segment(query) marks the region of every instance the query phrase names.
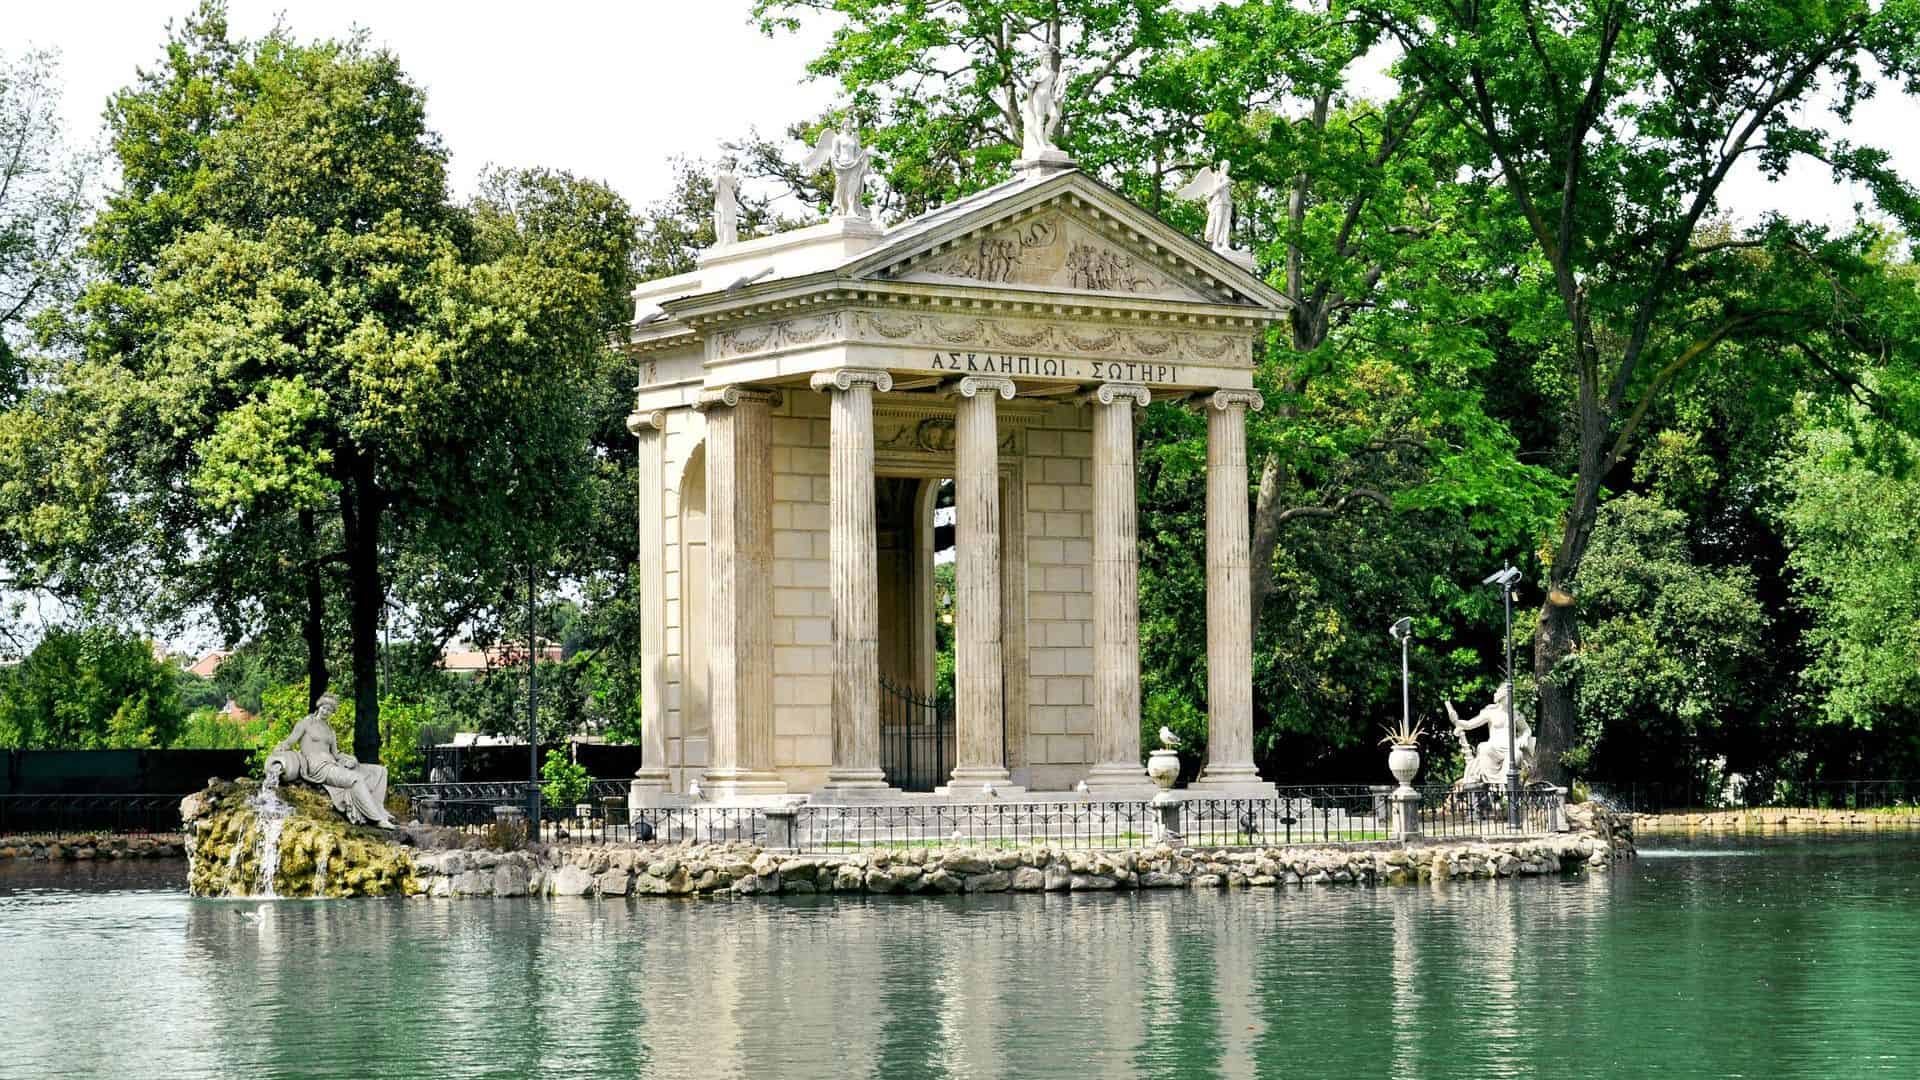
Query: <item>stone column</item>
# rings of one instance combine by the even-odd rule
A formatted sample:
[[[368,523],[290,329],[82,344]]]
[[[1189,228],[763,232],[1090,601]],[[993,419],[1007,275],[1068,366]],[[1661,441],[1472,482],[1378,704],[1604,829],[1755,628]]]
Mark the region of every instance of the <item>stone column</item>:
[[[699,403],[707,418],[709,546],[709,657],[711,756],[704,795],[711,800],[784,793],[787,786],[774,771],[771,610],[772,527],[771,408],[779,400],[776,393],[731,386],[703,393]]]
[[[1245,443],[1245,413],[1262,408],[1262,397],[1252,390],[1221,390],[1214,393],[1205,409],[1208,419],[1208,468],[1206,561],[1209,733],[1207,762],[1195,786],[1219,794],[1270,798],[1274,786],[1261,781],[1253,760],[1252,717],[1252,633],[1250,603],[1248,470]]]
[[[638,506],[638,554],[640,589],[641,653],[642,764],[630,786],[629,807],[659,805],[669,786],[666,721],[664,528],[665,412],[653,411],[630,415],[626,426],[637,440]]]
[[[974,794],[988,781],[1001,789],[1012,787],[1004,759],[1004,688],[1003,679],[997,398],[1012,399],[1015,389],[1012,380],[1000,376],[970,375],[957,379],[955,492],[956,502],[956,761],[948,791],[954,794]]]
[[[1093,567],[1095,761],[1086,781],[1095,794],[1111,797],[1145,797],[1157,790],[1150,782],[1141,763],[1137,537],[1133,408],[1149,404],[1148,388],[1141,384],[1105,383],[1084,397],[1093,410]]]
[[[892,377],[883,370],[845,369],[813,375],[810,385],[831,395],[829,515],[833,622],[832,761],[822,795],[872,797],[890,792],[880,761],[877,555],[872,394],[891,389]]]

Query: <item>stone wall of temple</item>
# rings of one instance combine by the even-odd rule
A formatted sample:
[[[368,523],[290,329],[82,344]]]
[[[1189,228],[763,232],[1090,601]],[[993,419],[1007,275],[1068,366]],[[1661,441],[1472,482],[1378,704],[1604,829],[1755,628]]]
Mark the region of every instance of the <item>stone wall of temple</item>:
[[[1022,401],[1020,416],[1003,415],[1003,531],[1013,536],[1006,555],[1024,554],[1024,566],[1002,566],[1008,586],[1007,638],[1013,642],[1007,664],[1008,760],[1018,782],[1037,790],[1066,790],[1084,776],[1093,752],[1092,489],[1090,420],[1086,408],[1063,402],[1037,408]],[[829,399],[825,394],[790,389],[772,412],[772,598],[774,764],[794,792],[812,791],[825,781],[832,754],[832,613],[829,518]],[[664,712],[672,790],[683,791],[711,762],[706,703],[707,559],[705,417],[689,409],[666,414],[661,536],[665,622]],[[932,480],[953,474],[951,447],[923,453],[894,445],[878,468],[883,476],[907,472]],[[902,633],[897,614],[913,607],[900,603],[881,626],[882,635]]]
[[[1025,431],[1025,525],[1028,568],[1027,583],[1028,724],[1026,745],[1030,787],[1037,790],[1066,790],[1083,777],[1092,759],[1093,708],[1092,539],[1091,523],[1092,497],[1091,429],[1086,408],[1061,403]]]

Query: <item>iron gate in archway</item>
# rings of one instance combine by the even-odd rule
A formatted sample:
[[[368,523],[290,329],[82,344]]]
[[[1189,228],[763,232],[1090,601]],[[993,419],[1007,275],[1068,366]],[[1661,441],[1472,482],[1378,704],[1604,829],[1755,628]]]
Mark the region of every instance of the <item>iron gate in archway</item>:
[[[904,791],[928,792],[945,783],[955,764],[955,714],[952,700],[933,695],[920,695],[880,678],[881,766],[890,785]]]

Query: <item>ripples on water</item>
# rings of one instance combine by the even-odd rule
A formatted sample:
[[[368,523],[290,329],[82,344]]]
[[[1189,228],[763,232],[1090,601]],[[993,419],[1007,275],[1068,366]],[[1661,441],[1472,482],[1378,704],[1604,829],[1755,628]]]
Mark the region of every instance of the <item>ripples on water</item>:
[[[179,890],[180,865],[0,866],[0,1076],[863,1077],[1785,1077],[1920,1076],[1920,842],[1905,838],[1662,848],[1627,871],[1594,877],[1421,888],[725,902],[595,901],[189,901]]]

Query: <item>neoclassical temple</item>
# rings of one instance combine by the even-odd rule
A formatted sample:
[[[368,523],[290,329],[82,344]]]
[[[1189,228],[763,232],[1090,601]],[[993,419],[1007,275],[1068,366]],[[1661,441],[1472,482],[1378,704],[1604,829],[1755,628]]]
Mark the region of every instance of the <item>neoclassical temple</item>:
[[[642,373],[629,426],[639,441],[639,546],[643,615],[645,764],[634,784],[635,802],[676,801],[696,785],[708,801],[808,793],[816,801],[871,801],[936,786],[953,797],[1071,789],[1083,781],[1095,797],[1134,797],[1152,790],[1141,764],[1135,465],[1135,412],[1153,400],[1178,401],[1208,418],[1206,556],[1209,746],[1199,787],[1233,795],[1271,794],[1253,765],[1245,416],[1263,404],[1252,383],[1253,349],[1266,324],[1284,316],[1285,299],[1248,271],[1246,258],[1196,241],[1058,158],[1028,164],[1009,181],[885,230],[851,213],[799,231],[716,245],[692,272],[642,285],[629,345]],[[952,491],[954,695],[949,728],[910,729],[934,689],[937,604],[935,500]],[[940,776],[887,749],[932,739]]]

